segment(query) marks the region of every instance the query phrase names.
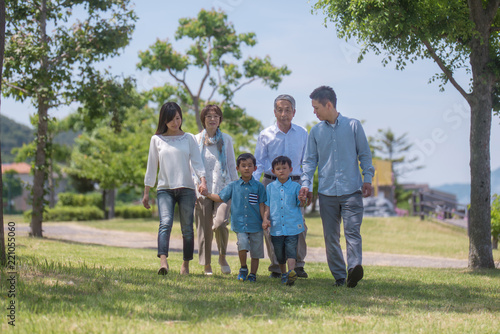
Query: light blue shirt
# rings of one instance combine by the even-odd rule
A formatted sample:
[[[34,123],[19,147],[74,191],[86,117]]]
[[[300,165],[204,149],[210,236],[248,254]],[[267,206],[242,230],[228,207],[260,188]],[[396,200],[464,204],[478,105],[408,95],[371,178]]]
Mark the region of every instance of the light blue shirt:
[[[267,199],[265,203],[270,209],[270,215],[271,225],[270,234],[273,236],[291,236],[296,235],[304,231],[303,218],[298,197],[301,187],[298,183],[293,181],[289,178],[283,185],[278,179],[267,185],[266,189]]]
[[[225,202],[231,200],[231,230],[238,233],[253,233],[262,231],[262,219],[260,211],[260,203],[264,203],[266,199],[266,193],[265,188],[262,183],[252,178],[249,182],[245,182],[241,179],[232,182],[222,189],[218,194],[222,201]]]
[[[282,132],[276,124],[266,128],[259,134],[255,151],[255,156],[257,163],[257,168],[253,175],[256,180],[260,180],[262,173],[273,175],[272,170],[272,163],[273,159],[279,156],[286,156],[291,159],[293,170],[291,176],[295,175],[300,176],[302,173],[302,167],[303,159],[307,142],[308,134],[306,129],[302,127],[292,123],[290,130],[286,133]],[[312,192],[312,184],[310,189]]]
[[[345,117],[339,114],[334,124],[324,121],[317,124],[310,131],[303,163],[302,186],[306,187],[311,184],[316,167],[318,167],[319,183],[318,193],[329,196],[339,196],[351,194],[359,190],[363,183],[359,169],[361,167],[365,183],[371,183],[375,170],[372,164],[372,158],[370,148],[361,124],[358,120]]]

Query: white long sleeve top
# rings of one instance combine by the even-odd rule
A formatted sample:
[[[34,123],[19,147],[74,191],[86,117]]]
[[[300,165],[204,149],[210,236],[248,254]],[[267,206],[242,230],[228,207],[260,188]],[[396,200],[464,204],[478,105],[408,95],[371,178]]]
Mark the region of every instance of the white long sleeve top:
[[[236,163],[233,144],[231,136],[225,133],[222,133],[222,137],[224,141],[226,160],[226,179],[222,179],[221,167],[222,169],[221,163],[219,160],[219,153],[216,145],[212,145],[206,146],[204,151],[205,159],[206,180],[208,192],[213,193],[218,193],[229,183],[238,179],[238,176],[236,168]],[[195,137],[199,147],[202,140],[202,133],[198,133]]]
[[[205,176],[205,169],[202,161],[197,142],[192,134],[187,133],[177,136],[171,136],[155,135],[151,137],[148,159],[147,168],[144,181],[146,186],[155,187],[157,172],[159,166],[157,189],[165,189],[188,188],[195,189],[195,185],[192,178],[191,169],[200,178]]]

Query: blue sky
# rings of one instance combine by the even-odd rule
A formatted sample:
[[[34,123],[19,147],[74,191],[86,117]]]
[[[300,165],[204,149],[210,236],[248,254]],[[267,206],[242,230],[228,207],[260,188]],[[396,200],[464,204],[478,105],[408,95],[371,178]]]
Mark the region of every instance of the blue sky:
[[[402,182],[429,183],[432,187],[448,183],[468,183],[470,178],[469,163],[469,138],[470,118],[469,109],[462,97],[451,85],[446,85],[446,92],[439,92],[438,83],[428,84],[429,78],[440,70],[435,63],[426,60],[411,64],[403,71],[396,71],[393,63],[384,68],[381,63],[382,57],[369,54],[361,63],[357,63],[357,56],[360,49],[353,40],[348,42],[337,38],[333,24],[323,25],[324,15],[311,13],[312,4],[306,1],[218,0],[198,1],[145,0],[136,2],[136,12],[139,17],[131,44],[123,51],[121,56],[105,62],[115,74],[135,75],[139,89],[148,89],[171,80],[166,73],[150,74],[136,70],[139,51],[145,50],[158,39],[172,39],[180,17],[195,17],[201,8],[223,8],[238,33],[255,32],[258,40],[256,47],[244,47],[244,57],[269,55],[275,65],[287,65],[293,74],[284,78],[278,90],[272,90],[259,83],[253,83],[238,92],[234,101],[266,126],[274,123],[273,100],[279,94],[286,93],[294,96],[297,102],[297,112],[293,122],[303,126],[316,120],[308,96],[313,89],[321,85],[329,85],[336,91],[338,98],[337,110],[346,116],[363,120],[366,135],[375,135],[378,129],[390,128],[398,135],[405,133],[414,145],[409,155],[419,157],[421,165],[425,165],[424,169],[408,173]],[[23,124],[29,124],[29,116],[36,111],[28,102],[23,104],[3,98],[1,113]],[[500,168],[500,118],[494,117],[492,126],[491,147],[491,169]],[[73,106],[50,111],[52,116],[62,117],[75,110]],[[186,50],[187,41],[173,42],[180,51]],[[461,75],[459,82],[467,87],[467,78]]]

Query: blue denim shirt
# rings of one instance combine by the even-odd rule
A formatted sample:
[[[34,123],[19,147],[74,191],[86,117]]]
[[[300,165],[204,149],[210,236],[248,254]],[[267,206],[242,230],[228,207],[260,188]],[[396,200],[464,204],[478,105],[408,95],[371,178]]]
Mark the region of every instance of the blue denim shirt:
[[[246,232],[247,233],[253,233],[262,231],[262,218],[260,212],[260,203],[264,203],[266,199],[266,193],[264,185],[253,178],[248,182],[244,182],[240,177],[240,179],[232,182],[223,189],[218,194],[222,201],[226,202],[231,200],[231,230],[238,233]]]
[[[283,185],[278,179],[267,185],[266,192],[267,196],[266,205],[270,207],[270,217],[271,223],[270,234],[273,236],[291,236],[296,235],[304,231],[303,219],[300,207],[300,202],[298,198],[301,186],[297,182],[293,182],[290,177]]]
[[[318,193],[329,196],[339,196],[351,194],[359,190],[363,184],[359,168],[361,167],[365,183],[371,183],[375,170],[372,164],[372,158],[370,148],[361,124],[358,120],[345,117],[339,114],[334,124],[324,121],[317,124],[312,128],[309,134],[303,166],[302,181],[302,187],[308,187],[312,181],[316,167],[318,167],[319,182]]]

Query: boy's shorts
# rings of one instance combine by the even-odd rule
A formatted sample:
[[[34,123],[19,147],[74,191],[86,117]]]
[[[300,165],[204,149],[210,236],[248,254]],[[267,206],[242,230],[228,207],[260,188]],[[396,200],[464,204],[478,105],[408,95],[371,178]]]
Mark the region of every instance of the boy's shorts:
[[[250,252],[250,257],[254,259],[259,259],[264,258],[263,237],[263,230],[258,232],[252,233],[241,232],[237,232],[237,241],[238,251],[245,250]]]
[[[297,259],[297,251],[298,239],[299,235],[294,235],[292,236],[271,236],[271,239],[276,257],[279,264],[285,264],[287,259]]]

